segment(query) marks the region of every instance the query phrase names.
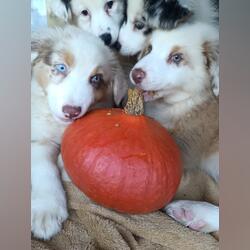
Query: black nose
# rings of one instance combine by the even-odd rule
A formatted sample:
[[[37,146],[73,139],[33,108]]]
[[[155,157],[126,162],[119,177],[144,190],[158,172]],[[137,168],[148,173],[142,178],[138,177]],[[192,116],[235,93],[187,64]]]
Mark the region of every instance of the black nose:
[[[100,38],[104,41],[105,45],[109,46],[111,44],[112,38],[110,33],[105,33],[101,35],[100,34]]]
[[[77,117],[81,112],[81,107],[79,106],[74,106],[66,105],[64,106],[63,106],[62,110],[66,118],[70,118],[71,119]]]
[[[131,74],[133,81],[136,83],[134,84],[139,84],[143,81],[146,76],[146,73],[140,68],[136,69],[138,68],[134,69],[132,72],[132,76]]]
[[[112,49],[113,48],[118,51],[120,51],[121,47],[121,44],[117,41],[112,45]]]

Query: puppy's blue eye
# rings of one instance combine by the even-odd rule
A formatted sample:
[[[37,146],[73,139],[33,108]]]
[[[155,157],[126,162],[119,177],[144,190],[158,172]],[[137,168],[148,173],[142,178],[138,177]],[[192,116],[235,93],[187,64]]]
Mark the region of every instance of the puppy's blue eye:
[[[175,53],[172,57],[172,61],[177,64],[179,64],[183,59],[183,58],[182,54],[178,53],[176,55]]]
[[[56,64],[55,67],[55,71],[56,69],[57,73],[66,74],[67,72],[67,66],[64,64]]]

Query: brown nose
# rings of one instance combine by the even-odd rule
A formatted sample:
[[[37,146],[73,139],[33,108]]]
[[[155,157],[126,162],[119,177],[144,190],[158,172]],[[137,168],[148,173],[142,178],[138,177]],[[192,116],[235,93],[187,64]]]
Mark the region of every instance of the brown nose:
[[[77,117],[81,112],[81,107],[77,106],[74,106],[67,105],[63,106],[62,110],[65,115],[66,118],[70,118],[71,119]]]
[[[132,78],[135,83],[136,84],[140,84],[143,80],[145,78],[146,74],[142,69],[138,68],[137,68],[133,70],[132,73]]]

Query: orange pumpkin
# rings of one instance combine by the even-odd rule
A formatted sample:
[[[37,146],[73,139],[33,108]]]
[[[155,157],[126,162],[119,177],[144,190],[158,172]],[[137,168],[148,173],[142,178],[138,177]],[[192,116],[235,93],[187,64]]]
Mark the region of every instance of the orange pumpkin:
[[[131,115],[121,109],[101,109],[90,112],[86,115],[69,126],[65,131],[62,142],[62,155],[66,170],[75,185],[90,198],[96,202],[106,207],[111,208],[120,212],[133,213],[145,213],[154,211],[160,209],[172,199],[177,189],[180,182],[182,171],[179,149],[170,135],[164,127],[154,120],[144,115]]]

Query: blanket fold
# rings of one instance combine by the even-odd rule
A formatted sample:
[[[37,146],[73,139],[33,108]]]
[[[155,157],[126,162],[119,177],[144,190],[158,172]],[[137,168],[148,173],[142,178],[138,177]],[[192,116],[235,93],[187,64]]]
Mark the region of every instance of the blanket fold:
[[[137,215],[121,214],[98,205],[93,202],[88,198],[71,183],[65,182],[64,186],[68,195],[69,219],[64,223],[63,230],[50,241],[41,241],[36,239],[32,239],[32,250],[95,250],[99,249],[110,250],[169,250],[173,249],[180,250],[196,250],[219,249],[218,242],[212,236],[192,231],[179,224],[160,211],[144,215]]]

